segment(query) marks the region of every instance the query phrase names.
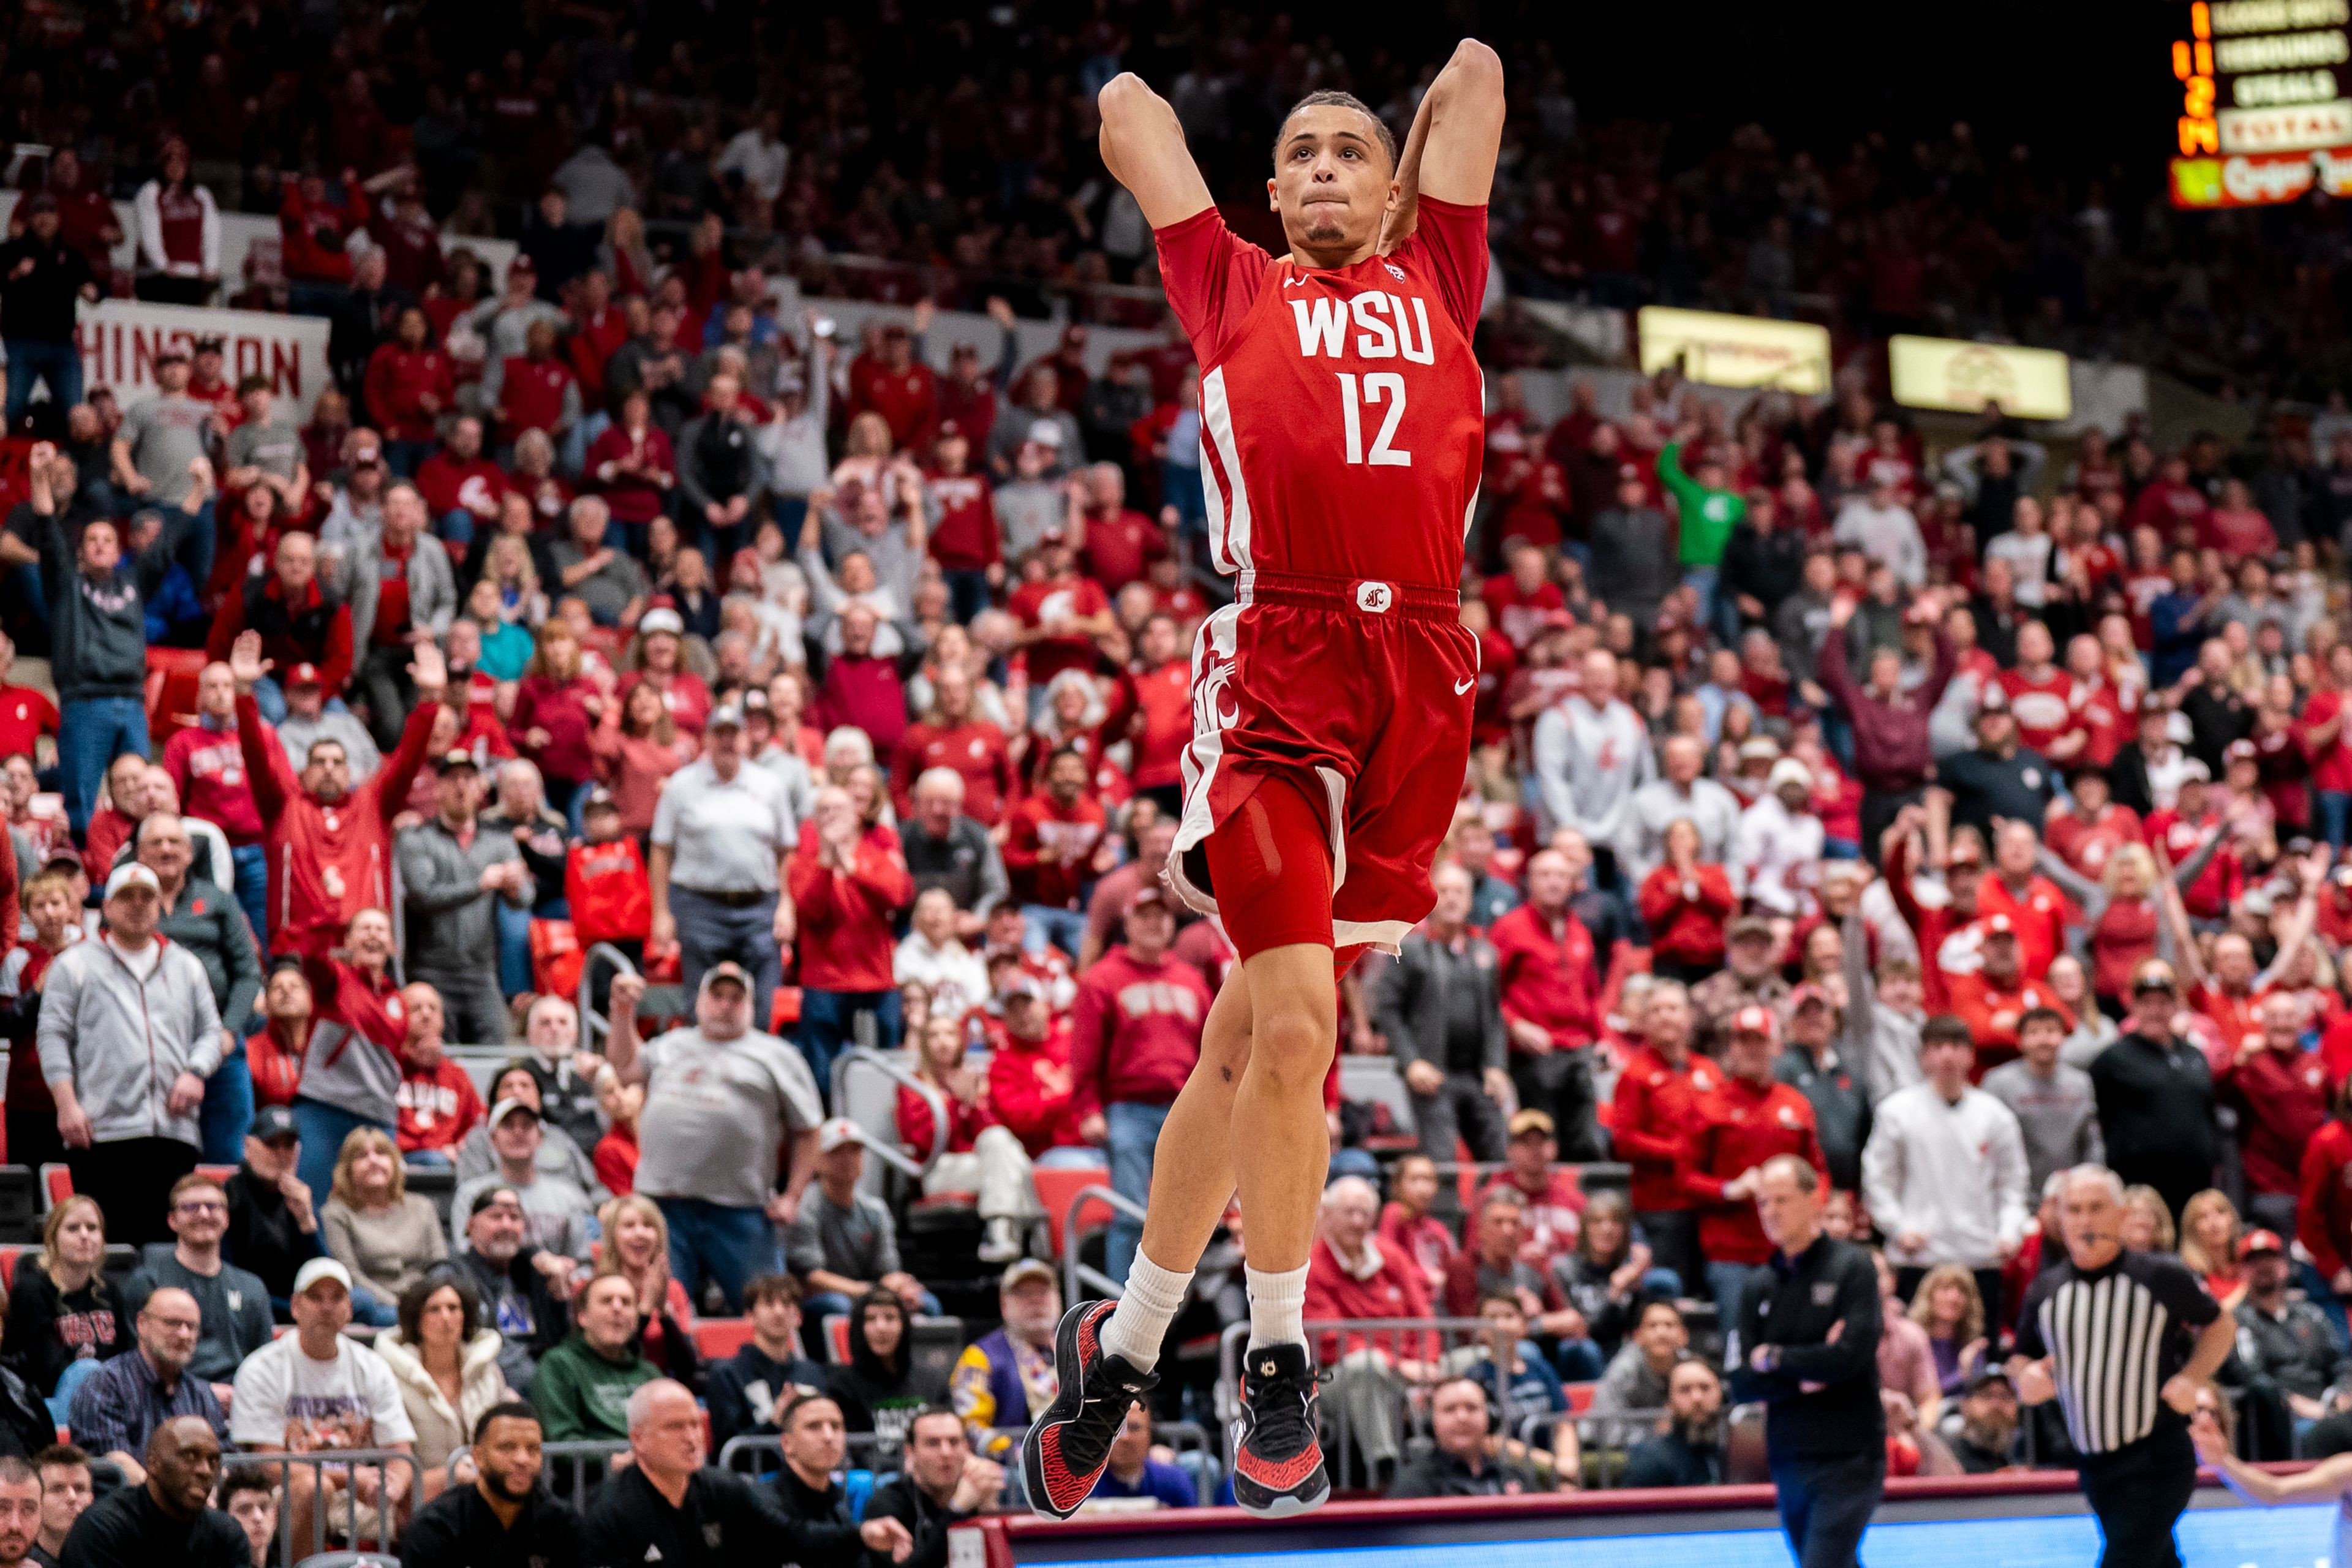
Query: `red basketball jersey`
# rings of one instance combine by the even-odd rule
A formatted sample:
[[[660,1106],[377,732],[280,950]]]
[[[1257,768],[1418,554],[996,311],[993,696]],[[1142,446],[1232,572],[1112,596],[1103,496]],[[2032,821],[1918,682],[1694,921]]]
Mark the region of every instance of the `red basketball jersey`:
[[[1156,234],[1163,288],[1201,363],[1201,465],[1215,563],[1225,573],[1278,572],[1454,590],[1460,584],[1465,535],[1478,487],[1484,445],[1483,380],[1470,343],[1487,277],[1486,210],[1422,197],[1416,234],[1394,253],[1333,270],[1307,268],[1240,239],[1212,207]]]

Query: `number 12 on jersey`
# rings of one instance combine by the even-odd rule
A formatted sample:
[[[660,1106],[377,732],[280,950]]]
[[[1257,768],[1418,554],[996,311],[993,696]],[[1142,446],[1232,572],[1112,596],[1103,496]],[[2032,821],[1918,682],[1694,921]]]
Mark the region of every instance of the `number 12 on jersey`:
[[[1404,411],[1406,400],[1405,378],[1394,372],[1364,374],[1337,373],[1341,393],[1346,462],[1351,465],[1411,467],[1412,453],[1392,447],[1391,444]],[[1361,406],[1384,406],[1385,412],[1368,455],[1363,447]]]

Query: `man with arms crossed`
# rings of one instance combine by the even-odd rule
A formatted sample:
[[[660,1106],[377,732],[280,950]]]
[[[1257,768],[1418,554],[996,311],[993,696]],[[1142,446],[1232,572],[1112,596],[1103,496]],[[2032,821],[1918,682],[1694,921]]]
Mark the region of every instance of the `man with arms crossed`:
[[[1486,272],[1486,211],[1503,118],[1502,68],[1491,48],[1465,39],[1425,94],[1401,157],[1386,127],[1352,96],[1318,91],[1294,107],[1277,135],[1267,199],[1285,225],[1288,253],[1270,258],[1223,226],[1171,106],[1129,73],[1102,89],[1102,156],[1155,227],[1165,289],[1202,364],[1202,468],[1216,565],[1238,575],[1237,602],[1203,626],[1193,656],[1194,735],[1182,761],[1185,805],[1168,873],[1192,907],[1220,915],[1243,963],[1210,1014],[1199,1063],[1163,1124],[1144,1235],[1121,1301],[1075,1307],[1056,1334],[1059,1394],[1023,1444],[1027,1494],[1040,1514],[1066,1519],[1090,1493],[1130,1405],[1153,1386],[1159,1350],[1204,1247],[1236,1187],[1249,1228],[1252,1330],[1234,1472],[1237,1502],[1260,1518],[1300,1512],[1328,1497],[1328,1480],[1315,1435],[1315,1367],[1303,1326],[1307,1268],[1328,1152],[1321,1090],[1336,1047],[1336,970],[1370,945],[1391,952],[1434,904],[1429,868],[1449,825],[1465,760],[1478,650],[1457,619],[1465,515],[1475,498],[1483,447],[1482,383],[1470,346]]]

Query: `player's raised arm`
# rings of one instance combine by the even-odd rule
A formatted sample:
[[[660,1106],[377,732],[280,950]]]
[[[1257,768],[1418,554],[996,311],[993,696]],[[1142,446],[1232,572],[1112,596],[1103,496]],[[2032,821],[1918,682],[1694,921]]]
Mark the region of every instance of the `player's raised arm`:
[[[1392,250],[1414,231],[1419,196],[1424,193],[1442,201],[1468,205],[1485,205],[1489,198],[1506,109],[1504,74],[1498,55],[1481,41],[1465,38],[1423,97],[1398,163],[1399,200],[1388,216],[1379,247],[1383,254]]]
[[[1102,121],[1098,138],[1101,156],[1110,174],[1134,195],[1148,223],[1156,230],[1183,221],[1213,205],[1210,193],[1189,151],[1181,126],[1171,106],[1132,72],[1120,73],[1103,87],[1097,100]]]

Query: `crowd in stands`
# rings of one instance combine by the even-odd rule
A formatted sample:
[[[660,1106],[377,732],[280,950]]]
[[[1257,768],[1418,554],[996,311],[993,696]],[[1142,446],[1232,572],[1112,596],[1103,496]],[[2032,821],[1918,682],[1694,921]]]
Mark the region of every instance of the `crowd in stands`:
[[[464,59],[427,24],[308,59],[289,11],[265,4],[174,34],[136,89],[65,28],[0,67],[0,131],[50,145],[0,247],[10,430],[35,437],[0,549],[12,640],[0,637],[0,1008],[8,1163],[65,1167],[70,1188],[15,1267],[0,1352],[0,1566],[16,1488],[35,1486],[42,1551],[94,1566],[194,1516],[228,1552],[406,1520],[415,1563],[456,1563],[481,1510],[700,1560],[720,1538],[672,1539],[679,1510],[810,1562],[944,1563],[947,1523],[1019,1500],[1010,1447],[1052,1394],[1061,1289],[1050,1173],[1087,1170],[1136,1205],[1233,950],[1168,892],[1195,631],[1232,588],[1207,568],[1192,353],[1150,299],[1100,289],[1079,315],[1161,328],[1146,347],[1104,356],[1076,320],[1045,355],[934,353],[935,301],[1013,323],[1067,284],[1152,285],[1149,231],[1091,160],[1091,85],[1157,63],[1221,191],[1261,150],[1265,108],[1349,73],[1326,44],[1087,27],[1038,72],[983,85],[943,56],[915,60],[889,112],[864,20],[840,23],[835,79],[736,90],[804,40],[779,23],[730,62],[596,26]],[[1874,1246],[1888,1308],[1879,1359],[1897,1474],[2065,1466],[2063,1427],[2021,1406],[2002,1365],[2028,1284],[2059,1255],[2052,1194],[2065,1169],[2102,1162],[2132,1184],[2132,1247],[2178,1250],[2241,1324],[2212,1401],[2256,1458],[2352,1449],[2352,1026],[2341,955],[2352,934],[2352,660],[2340,542],[2352,512],[2352,420],[2161,448],[2137,423],[2064,443],[1994,417],[1962,438],[1922,430],[1850,374],[1826,400],[1721,401],[1661,374],[1610,416],[1591,386],[1538,422],[1508,369],[1534,351],[1505,317],[1461,618],[1481,643],[1475,754],[1424,923],[1341,980],[1341,1051],[1395,1076],[1393,1101],[1328,1098],[1333,1159],[1307,1289],[1345,1485],[1423,1497],[1731,1479],[1731,1328],[1771,1250],[1754,1210],[1760,1165],[1793,1154],[1821,1173],[1831,1234]],[[1528,50],[1494,223],[1512,294],[1786,310],[1820,292],[1854,326],[2028,327],[2056,344],[2146,321],[2233,371],[2280,358],[2252,288],[2219,303],[2140,217],[1954,139],[1818,166],[1751,142],[1670,179],[1654,152],[1588,155],[1557,66]],[[330,314],[335,382],[301,418],[207,339],[158,356],[151,396],[80,386],[74,302],[121,289]],[[1217,1475],[1156,1445],[1150,1417],[1189,1415],[1175,1380],[1114,1451],[1103,1495],[1206,1502]],[[1244,1230],[1232,1215],[1179,1330],[1197,1342],[1240,1321]],[[217,278],[218,212],[279,213],[283,277]],[[582,1521],[533,1489],[543,1443],[601,1443],[632,1462],[578,1480]],[[904,300],[849,342],[818,308],[780,316],[772,280]],[[890,1115],[853,1121],[841,1064],[863,1046],[904,1065]],[[414,1466],[262,1476],[228,1455],[391,1449]],[[202,652],[186,711],[148,701],[154,648]],[[518,211],[520,251],[496,289],[463,246]],[[775,1440],[759,1486],[700,1468],[739,1436]],[[131,183],[141,263],[117,274],[106,194]],[[985,94],[989,136],[936,145],[922,129]],[[1100,1238],[1102,1272],[1124,1279],[1139,1228],[1123,1209]],[[1367,96],[1402,121],[1415,83],[1388,66]],[[945,1264],[914,1219],[969,1215]],[[9,683],[17,642],[50,679]]]

